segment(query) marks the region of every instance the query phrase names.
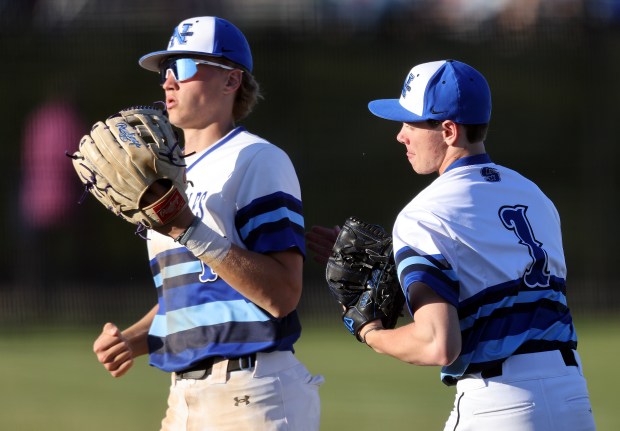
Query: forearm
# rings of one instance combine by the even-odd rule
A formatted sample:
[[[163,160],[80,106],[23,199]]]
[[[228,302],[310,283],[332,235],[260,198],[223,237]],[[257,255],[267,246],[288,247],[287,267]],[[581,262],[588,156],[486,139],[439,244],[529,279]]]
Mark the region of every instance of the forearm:
[[[208,266],[220,277],[245,297],[268,312],[275,317],[284,317],[296,308],[301,295],[302,283],[303,259],[300,253],[294,250],[263,254],[244,249],[231,243],[197,219],[188,210],[171,224],[157,231],[177,240]]]
[[[302,292],[302,279],[303,257],[296,251],[287,251],[269,254],[261,254],[233,245],[222,262],[213,267],[214,272],[244,296],[277,318],[286,316],[297,307]]]
[[[133,357],[144,355],[149,353],[148,344],[148,332],[154,318],[158,310],[159,306],[155,305],[143,318],[123,331],[122,334],[130,345]]]
[[[416,365],[429,366],[441,366],[449,364],[453,361],[444,353],[446,349],[439,345],[438,341],[426,336],[420,335],[415,327],[415,323],[390,330],[378,330],[369,332],[366,338],[366,343],[374,350],[379,353],[388,355],[405,362]]]
[[[363,328],[361,334],[365,337],[366,343],[378,353],[387,354],[405,362],[417,365],[438,366],[450,365],[459,355],[461,348],[461,337],[456,310],[451,306],[445,303],[436,303],[422,307],[416,312],[414,322],[391,330],[370,330],[376,323]]]

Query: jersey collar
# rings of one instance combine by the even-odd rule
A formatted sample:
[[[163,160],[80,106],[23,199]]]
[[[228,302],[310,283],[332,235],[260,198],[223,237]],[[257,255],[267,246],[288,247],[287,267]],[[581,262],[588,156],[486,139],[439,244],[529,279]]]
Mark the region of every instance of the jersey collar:
[[[457,160],[448,166],[444,172],[445,173],[453,169],[460,167],[482,164],[492,163],[490,156],[486,153],[474,155],[461,158]]]
[[[238,126],[230,132],[219,141],[210,147],[199,157],[186,167],[186,171],[190,170],[201,160],[209,154],[229,141],[240,133],[247,130],[242,126]]]

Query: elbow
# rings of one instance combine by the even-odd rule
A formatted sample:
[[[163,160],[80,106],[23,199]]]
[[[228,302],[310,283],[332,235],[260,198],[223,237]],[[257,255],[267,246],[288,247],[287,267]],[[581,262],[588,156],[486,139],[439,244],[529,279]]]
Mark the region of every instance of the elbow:
[[[438,356],[436,359],[436,364],[434,365],[443,366],[448,366],[452,364],[458,357],[458,354],[443,354],[445,355]]]
[[[284,318],[294,311],[296,309],[291,309],[287,311],[286,309],[283,309],[279,310],[274,310],[274,311],[270,313],[275,319],[280,319]]]
[[[280,270],[276,273],[277,278],[272,280],[273,284],[270,289],[266,289],[269,293],[264,299],[268,301],[268,306],[266,309],[273,317],[278,319],[283,318],[295,311],[301,298],[303,282],[303,258],[298,252],[289,250],[284,252],[275,253],[271,256],[278,262]]]
[[[290,294],[280,298],[274,298],[270,305],[266,310],[276,319],[284,318],[296,310],[300,299],[300,295]]]
[[[457,359],[460,354],[461,348],[461,344],[460,339],[457,341],[453,341],[445,344],[438,349],[437,348],[435,360],[437,365],[442,366],[449,366]]]
[[[405,362],[413,365],[434,366],[449,366],[457,359],[460,353],[460,344],[457,346],[435,345],[429,345],[419,350],[410,350],[407,354],[397,357]]]
[[[462,349],[462,338],[460,330],[458,326],[452,324],[452,329],[436,339],[435,345],[435,349],[437,365],[444,366],[450,366],[459,356]]]
[[[459,338],[442,340],[442,341],[437,340],[427,345],[424,351],[424,359],[423,361],[424,365],[439,366],[449,366],[459,357],[461,349],[461,340],[459,335]]]
[[[284,307],[281,306],[277,307],[271,307],[271,309],[266,311],[268,311],[275,319],[281,319],[287,316],[296,310],[296,307]]]

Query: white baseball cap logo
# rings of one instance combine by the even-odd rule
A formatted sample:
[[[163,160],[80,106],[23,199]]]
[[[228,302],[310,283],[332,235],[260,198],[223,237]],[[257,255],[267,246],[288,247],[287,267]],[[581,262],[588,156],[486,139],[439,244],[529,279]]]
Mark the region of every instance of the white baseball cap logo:
[[[158,51],[145,55],[139,60],[139,64],[147,70],[158,72],[160,63],[171,56],[181,56],[194,57],[198,56],[223,57],[245,68],[248,72],[252,72],[253,62],[250,47],[243,33],[229,21],[217,17],[208,16],[190,18],[183,21],[174,28],[165,51]]]
[[[400,99],[400,103],[404,108],[413,113],[419,115],[423,115],[426,98],[426,91],[430,80],[441,66],[447,62],[443,61],[436,61],[415,66],[410,72],[406,79]]]
[[[168,45],[168,49],[172,49],[175,45],[175,41],[177,41],[179,45],[185,45],[187,42],[187,37],[192,36],[194,33],[190,30],[194,24],[191,23],[182,23],[179,27],[175,28],[172,36]]]
[[[491,113],[491,96],[489,86],[482,74],[467,64],[454,60],[441,60],[421,64],[413,67],[405,78],[401,91],[399,99],[380,99],[372,101],[368,104],[369,110],[376,116],[390,120],[402,122],[419,122],[429,120],[450,120],[463,124],[485,124],[489,122]]]

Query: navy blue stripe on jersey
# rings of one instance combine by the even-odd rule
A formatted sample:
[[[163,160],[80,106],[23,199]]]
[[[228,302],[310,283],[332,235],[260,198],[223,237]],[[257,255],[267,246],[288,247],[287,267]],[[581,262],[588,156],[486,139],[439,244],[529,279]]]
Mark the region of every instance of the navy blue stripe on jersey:
[[[249,304],[244,308],[258,308],[220,278],[206,265],[196,258],[186,249],[182,247],[160,253],[151,262],[154,283],[160,300],[164,296],[163,303],[160,303],[160,308],[171,312],[189,307],[203,307],[209,303],[216,303],[224,301],[244,301]],[[219,313],[212,309],[209,315],[221,317]],[[255,314],[254,312],[250,313],[246,309],[245,314]],[[266,316],[262,310],[259,314]],[[261,316],[256,320],[264,320]],[[163,272],[159,268],[166,268]]]
[[[162,337],[150,334],[148,338],[151,364],[168,372],[179,371],[192,365],[205,357],[216,356],[237,357],[260,351],[266,352],[275,351],[294,351],[293,346],[299,335],[301,329],[297,313],[293,312],[285,318],[257,323],[237,322],[227,322],[214,326],[199,327]],[[205,345],[205,339],[210,341]]]
[[[492,287],[464,301],[458,309],[462,336],[462,350],[459,359],[450,366],[444,369],[444,373],[457,376],[463,373],[477,372],[492,364],[498,363],[514,354],[554,349],[560,347],[576,348],[577,338],[565,294],[566,288],[564,279],[552,277],[548,288],[529,288],[520,279]]]
[[[154,283],[158,292],[158,312],[154,318],[149,331],[149,346],[155,350],[151,352],[151,364],[170,372],[187,366],[186,358],[201,354],[206,355],[238,356],[264,350],[292,350],[294,342],[299,338],[301,329],[296,311],[282,319],[275,319],[262,309],[244,297],[220,278],[206,265],[197,259],[184,246],[159,253],[151,262]],[[165,341],[165,354],[157,351],[162,349]],[[201,338],[206,333],[210,338]]]
[[[442,297],[448,302],[458,308],[460,283],[457,277],[451,266],[442,255],[422,255],[411,248],[406,246],[397,251],[395,258],[399,280],[404,291],[407,292],[408,287],[415,282],[422,282],[431,287]]]
[[[489,287],[483,291],[469,298],[461,303],[459,309],[462,316],[473,315],[477,313],[482,304],[495,304],[510,296],[515,296],[522,292],[531,292],[553,290],[559,292],[565,302],[566,290],[566,284],[564,279],[551,276],[549,286],[544,288],[525,288],[521,279],[513,280],[493,286]]]
[[[265,312],[255,305],[244,300],[238,300],[214,302],[212,301],[200,304],[194,305],[181,309],[172,310],[168,309],[168,300],[159,300],[159,312],[154,318],[149,333],[155,336],[164,336],[194,329],[198,327],[214,326],[229,322],[243,322],[247,323],[258,322],[264,322],[271,319]]]
[[[188,275],[177,277],[158,290],[158,298],[165,294],[166,299],[166,308],[169,312],[187,307],[190,307],[198,303],[202,304],[210,302],[248,300],[232,288],[220,278],[208,283],[209,288],[205,290],[205,283],[198,281],[195,275],[189,274]]]
[[[490,156],[486,153],[480,154],[461,158],[457,160],[451,164],[445,169],[444,173],[448,172],[448,171],[458,167],[474,165],[479,164],[487,164],[492,163]]]
[[[172,278],[202,271],[201,262],[196,259],[194,255],[189,252],[186,248],[180,247],[161,252],[156,258],[150,260],[150,266],[156,288],[162,287],[163,281],[161,271],[162,266],[166,268],[166,278]]]
[[[304,221],[301,201],[284,192],[277,192],[254,200],[236,213],[235,224],[240,236],[248,249],[262,253],[286,250],[292,248],[296,248],[305,256]]]

